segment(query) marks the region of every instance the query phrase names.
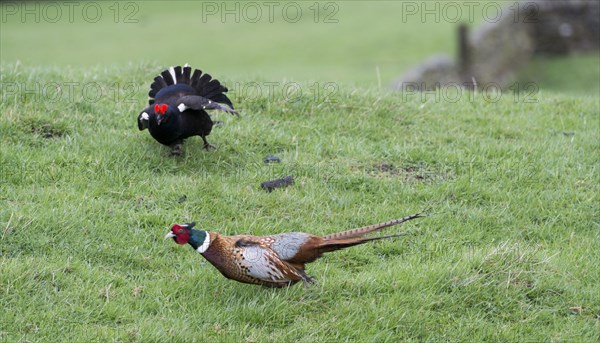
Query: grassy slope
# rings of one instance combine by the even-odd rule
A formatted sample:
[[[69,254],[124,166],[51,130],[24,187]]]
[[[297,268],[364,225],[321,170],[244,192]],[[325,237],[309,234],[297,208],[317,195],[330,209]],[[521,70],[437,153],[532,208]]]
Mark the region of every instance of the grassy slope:
[[[538,89],[560,92],[577,95],[578,94],[586,94],[592,96],[600,95],[600,54],[597,52],[588,54],[574,55],[567,57],[538,57],[534,59],[527,69],[522,72],[520,78],[523,83],[531,82],[535,83]]]
[[[101,7],[102,14],[96,22],[86,22],[82,13],[85,3],[75,5],[71,24],[67,4],[57,3],[63,12],[55,23],[43,18],[54,18],[54,4],[48,7],[29,5],[28,10],[39,15],[39,24],[31,13],[22,18],[22,7],[13,15],[11,11],[2,17],[0,36],[0,57],[3,62],[20,62],[26,65],[91,67],[99,65],[137,65],[142,61],[165,66],[189,62],[206,70],[219,71],[219,75],[238,80],[243,79],[292,80],[354,83],[364,87],[387,86],[414,65],[435,54],[455,55],[457,24],[445,19],[454,17],[455,13],[449,9],[435,16],[435,3],[417,2],[424,9],[411,15],[415,1],[339,1],[322,3],[315,22],[313,2],[297,2],[303,13],[298,22],[287,22],[282,14],[283,4],[276,7],[270,24],[267,7],[261,6],[262,15],[256,24],[246,19],[241,2],[239,23],[230,13],[223,21],[219,13],[210,16],[199,1],[172,1],[167,5],[159,1],[141,2],[121,2],[116,18],[114,2],[91,2]],[[594,95],[600,93],[600,54],[553,59],[537,58],[521,76],[521,83],[534,82],[543,90]],[[463,5],[461,18],[475,28],[481,21],[485,0],[474,6],[471,0],[468,7]],[[504,10],[509,12],[513,2],[506,1]],[[325,23],[328,13],[336,23]],[[247,17],[252,18],[253,12],[248,8]],[[96,17],[92,7],[88,16]],[[231,3],[227,8],[231,10],[235,4]]]
[[[210,70],[219,70],[221,75],[239,78],[253,78],[258,75],[274,80],[289,79],[336,81],[344,80],[372,85],[378,85],[377,68],[380,72],[382,85],[386,86],[412,65],[434,53],[453,52],[456,25],[433,17],[423,23],[419,14],[407,16],[403,22],[404,5],[396,1],[353,1],[325,2],[320,8],[320,15],[315,22],[313,2],[296,2],[303,12],[298,22],[286,21],[282,13],[283,5],[279,4],[270,24],[267,7],[263,6],[261,19],[256,23],[244,19],[241,5],[239,22],[230,14],[222,21],[220,14],[208,15],[201,2],[185,1],[172,1],[167,5],[159,1],[133,2],[138,10],[131,18],[137,23],[126,23],[133,7],[125,11],[122,7],[115,23],[113,2],[100,3],[103,15],[94,23],[85,22],[81,13],[84,5],[80,5],[73,15],[73,23],[69,22],[65,6],[65,15],[54,23],[40,19],[40,23],[34,23],[34,16],[30,15],[21,20],[21,13],[7,15],[0,31],[3,61],[19,60],[28,65],[89,66],[109,64],[123,65],[131,62],[148,61],[167,65],[189,63]],[[337,23],[325,23],[328,13]],[[247,9],[249,19],[254,14]],[[227,9],[233,9],[235,4],[231,3]],[[335,6],[325,8],[326,3]]]
[[[110,91],[94,103],[81,98],[81,85],[73,98],[51,101],[43,95],[8,96],[3,88],[0,127],[0,254],[0,338],[4,341],[109,340],[149,342],[180,341],[435,341],[599,341],[600,298],[598,294],[599,226],[599,107],[597,98],[537,94],[538,103],[517,102],[507,93],[496,103],[465,96],[457,103],[421,99],[341,86],[331,105],[305,97],[294,102],[263,96],[256,100],[235,98],[243,118],[220,116],[226,122],[209,136],[219,150],[204,153],[199,138],[187,141],[185,157],[173,158],[145,132],[137,132],[135,118],[146,98],[143,89],[159,67],[152,65],[82,70],[66,68],[28,70],[4,64],[2,81],[22,85],[93,81],[111,90],[111,83],[135,82],[141,88],[129,103],[122,91],[116,101]],[[317,287],[270,290],[228,281],[190,249],[161,240],[170,223],[194,219],[204,228],[233,233],[268,234],[296,230],[324,234],[410,214],[432,204],[436,215],[388,232],[409,231],[408,237],[354,248],[329,255],[310,266],[309,272],[319,280]],[[296,176],[295,186],[268,194],[257,187],[261,181],[290,174]],[[284,163],[269,167],[261,163],[266,154],[278,154]]]

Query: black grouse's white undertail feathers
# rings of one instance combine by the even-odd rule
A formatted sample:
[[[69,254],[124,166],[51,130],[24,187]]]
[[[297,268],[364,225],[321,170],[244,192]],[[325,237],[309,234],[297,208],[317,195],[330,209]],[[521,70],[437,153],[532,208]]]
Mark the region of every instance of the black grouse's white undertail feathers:
[[[149,96],[149,106],[138,115],[138,130],[148,129],[153,138],[162,144],[170,146],[174,155],[180,155],[184,139],[196,135],[202,138],[206,149],[213,147],[206,138],[210,133],[214,124],[206,110],[218,110],[237,115],[232,103],[225,93],[229,90],[217,80],[197,69],[192,72],[192,68],[187,63],[184,67],[178,66],[169,68],[156,77],[150,87]]]

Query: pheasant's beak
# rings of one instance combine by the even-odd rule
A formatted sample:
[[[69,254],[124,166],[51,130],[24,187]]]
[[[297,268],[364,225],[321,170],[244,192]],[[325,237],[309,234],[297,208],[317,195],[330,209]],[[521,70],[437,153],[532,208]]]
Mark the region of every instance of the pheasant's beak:
[[[156,117],[157,121],[157,124],[160,125],[163,119],[162,117],[164,116],[160,115]]]
[[[164,237],[165,240],[169,238],[173,238],[177,236],[172,232],[170,230]]]

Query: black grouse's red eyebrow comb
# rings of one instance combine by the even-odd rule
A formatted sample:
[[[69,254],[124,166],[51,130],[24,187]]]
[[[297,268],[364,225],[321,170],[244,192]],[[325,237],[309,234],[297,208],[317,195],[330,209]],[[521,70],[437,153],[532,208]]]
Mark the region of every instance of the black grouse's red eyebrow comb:
[[[155,104],[154,109],[155,112],[160,114],[164,115],[168,108],[169,107],[165,104],[159,105],[160,104]]]

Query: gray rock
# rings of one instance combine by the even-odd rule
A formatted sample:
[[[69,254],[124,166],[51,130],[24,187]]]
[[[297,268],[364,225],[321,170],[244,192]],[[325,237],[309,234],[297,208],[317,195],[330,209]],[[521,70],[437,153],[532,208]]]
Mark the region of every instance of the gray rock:
[[[409,70],[390,85],[393,89],[403,91],[430,90],[454,84],[465,86],[475,80],[479,89],[491,86],[503,88],[511,85],[517,73],[526,67],[535,54],[559,55],[600,50],[600,0],[574,0],[568,1],[534,0],[518,2],[518,12],[514,4],[505,7],[499,20],[485,22],[468,34],[464,34],[460,44],[465,49],[460,49],[461,55],[459,62],[454,62],[448,55],[436,55],[426,60],[421,64]]]
[[[432,90],[446,86],[451,83],[461,83],[456,66],[452,58],[444,54],[439,54],[431,57],[420,65],[408,71],[398,79],[392,83],[392,89],[403,91],[424,90]]]

